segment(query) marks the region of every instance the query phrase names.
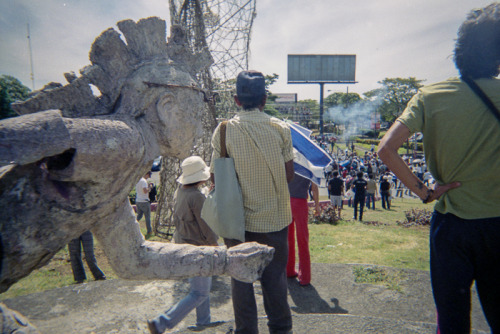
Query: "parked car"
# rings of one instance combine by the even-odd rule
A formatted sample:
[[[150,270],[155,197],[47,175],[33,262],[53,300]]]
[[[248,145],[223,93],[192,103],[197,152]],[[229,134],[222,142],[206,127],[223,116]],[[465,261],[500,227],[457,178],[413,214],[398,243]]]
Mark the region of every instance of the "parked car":
[[[162,156],[158,156],[153,162],[151,169],[151,171],[160,171],[162,162]]]

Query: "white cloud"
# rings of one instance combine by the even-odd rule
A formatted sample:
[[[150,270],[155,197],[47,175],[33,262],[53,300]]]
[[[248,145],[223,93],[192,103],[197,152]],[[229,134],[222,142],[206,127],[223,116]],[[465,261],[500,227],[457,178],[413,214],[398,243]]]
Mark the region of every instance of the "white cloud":
[[[351,0],[329,1],[293,0],[288,7],[273,5],[280,1],[270,0],[258,1],[258,15],[256,20],[252,43],[253,53],[251,60],[251,67],[267,73],[279,73],[280,80],[270,88],[273,92],[299,93],[299,99],[311,98],[319,99],[319,85],[286,85],[287,75],[286,55],[291,53],[314,54],[357,54],[356,78],[359,83],[355,85],[349,85],[349,90],[361,93],[378,87],[377,82],[387,77],[405,77],[412,76],[432,82],[457,74],[450,56],[453,52],[454,40],[459,24],[464,20],[466,13],[475,7],[487,5],[491,1],[469,0],[425,0],[406,2],[390,0],[369,1]],[[345,91],[347,85],[327,85],[324,90]]]
[[[2,48],[0,52],[0,73],[12,75],[20,79],[23,83],[31,88],[30,73],[30,66],[27,35],[27,24],[30,24],[35,80],[37,90],[50,81],[65,82],[63,73],[73,71],[77,72],[89,63],[88,55],[92,42],[101,32],[110,27],[114,27],[117,21],[130,18],[135,20],[151,16],[159,16],[167,20],[169,15],[167,1],[157,0],[128,1],[112,0],[103,1],[97,0],[88,0],[84,1],[70,0],[66,1],[56,0],[35,1],[27,0],[18,0],[14,1],[0,1],[0,25]]]
[[[277,73],[281,79],[270,88],[275,93],[299,92],[299,99],[311,98],[319,99],[319,85],[287,85],[287,55],[292,53],[305,54],[357,54],[356,76],[358,84],[349,86],[349,90],[361,93],[378,87],[377,82],[387,77],[404,77],[411,76],[433,82],[456,74],[451,56],[458,26],[472,8],[488,5],[491,0],[424,0],[414,1],[380,0],[257,0],[257,15],[253,27],[250,62],[250,67],[268,74]],[[18,78],[26,85],[31,87],[26,24],[30,21],[36,84],[36,89],[51,81],[64,82],[63,72],[77,71],[89,63],[88,53],[93,40],[104,30],[115,25],[118,21],[129,18],[136,20],[150,16],[159,16],[169,21],[168,0],[46,0],[42,1],[24,0],[0,0],[0,74],[9,74]],[[345,91],[347,85],[327,85],[324,90]]]

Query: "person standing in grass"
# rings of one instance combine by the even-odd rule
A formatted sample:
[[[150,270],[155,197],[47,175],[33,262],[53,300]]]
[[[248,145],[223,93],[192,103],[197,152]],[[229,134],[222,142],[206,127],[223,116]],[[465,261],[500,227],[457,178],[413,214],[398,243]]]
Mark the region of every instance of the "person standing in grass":
[[[493,333],[500,333],[500,184],[499,180],[500,162],[500,115],[495,118],[495,109],[500,108],[500,81],[497,77],[500,72],[500,3],[493,3],[483,8],[472,10],[459,29],[454,52],[454,60],[460,76],[423,87],[410,101],[404,111],[383,138],[379,147],[379,156],[406,186],[426,203],[438,200],[431,220],[430,239],[430,264],[432,289],[437,311],[439,334],[471,333],[471,288],[474,281],[485,317]],[[415,132],[422,132],[426,164],[436,182],[431,190],[409,168],[396,151]]]
[[[353,219],[356,220],[358,215],[357,216],[358,210],[358,204],[359,206],[359,220],[362,221],[363,217],[363,212],[365,201],[366,193],[367,181],[363,179],[363,172],[359,171],[356,175],[357,175],[357,179],[353,180],[352,187],[355,193],[354,196],[354,203],[353,201],[354,209],[354,214]]]
[[[73,275],[76,283],[81,284],[86,278],[85,270],[83,265],[81,252],[83,247],[86,262],[95,280],[105,280],[106,276],[98,266],[94,253],[94,245],[93,236],[90,231],[86,231],[81,236],[70,241],[68,247]]]
[[[146,238],[147,239],[152,235],[151,216],[151,205],[149,195],[151,188],[148,184],[147,179],[151,178],[151,173],[149,170],[139,181],[136,185],[136,197],[137,221],[141,220],[144,215],[145,218],[147,231]]]
[[[344,186],[344,182],[339,176],[339,172],[334,170],[333,175],[333,179],[329,180],[328,187],[330,198],[331,204],[336,211],[337,209],[339,219],[341,218],[341,214],[343,198],[345,194]]]
[[[369,178],[367,182],[367,186],[366,190],[367,196],[367,208],[371,207],[370,206],[370,200],[372,204],[372,209],[375,210],[375,202],[377,194],[377,186],[376,182],[374,178],[374,174],[370,173],[368,174]]]
[[[385,209],[390,210],[391,202],[390,204],[391,185],[390,183],[387,175],[386,175],[382,177],[382,181],[380,184],[380,189],[382,205],[383,209]]]
[[[311,277],[311,270],[309,246],[309,233],[308,226],[309,210],[307,198],[308,198],[308,190],[311,189],[315,206],[315,215],[318,216],[321,210],[319,204],[319,190],[317,185],[310,180],[296,173],[293,179],[288,185],[290,194],[292,221],[288,228],[288,248],[287,277],[291,278],[298,277],[300,286],[306,286],[310,285]],[[296,235],[299,261],[298,272],[295,269],[295,233]]]

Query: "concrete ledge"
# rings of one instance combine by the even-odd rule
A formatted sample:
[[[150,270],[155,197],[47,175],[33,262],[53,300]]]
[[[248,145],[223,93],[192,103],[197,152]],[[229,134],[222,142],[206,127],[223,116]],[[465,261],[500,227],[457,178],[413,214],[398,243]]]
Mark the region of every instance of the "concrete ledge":
[[[288,300],[292,311],[295,334],[363,333],[425,333],[434,334],[436,330],[435,321],[436,317],[428,272],[381,267],[389,273],[398,273],[400,292],[379,285],[355,283],[353,271],[354,264],[312,264],[312,284],[302,288],[295,279],[288,279],[289,296]],[[188,280],[136,281],[116,279],[73,285],[40,293],[4,300],[7,306],[25,315],[42,333],[61,334],[65,333],[123,334],[149,333],[145,321],[156,316],[184,297],[189,291]],[[229,276],[214,276],[211,294],[211,305],[212,321],[223,321],[220,326],[204,329],[201,333],[218,334],[227,332],[234,325]],[[473,290],[472,307],[472,326],[478,334],[490,332],[485,320],[475,292]],[[267,322],[263,308],[260,284],[256,282],[255,287],[258,309],[260,333],[268,333]],[[171,333],[194,333],[186,327],[196,323],[196,312],[191,312]]]

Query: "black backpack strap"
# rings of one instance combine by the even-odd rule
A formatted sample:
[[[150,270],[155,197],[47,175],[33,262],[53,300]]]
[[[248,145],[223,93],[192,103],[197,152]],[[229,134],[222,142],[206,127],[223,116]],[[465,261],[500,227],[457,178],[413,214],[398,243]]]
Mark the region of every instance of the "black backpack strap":
[[[481,98],[481,99],[500,123],[500,112],[491,100],[472,79],[463,76],[461,79],[466,83],[477,96]]]

